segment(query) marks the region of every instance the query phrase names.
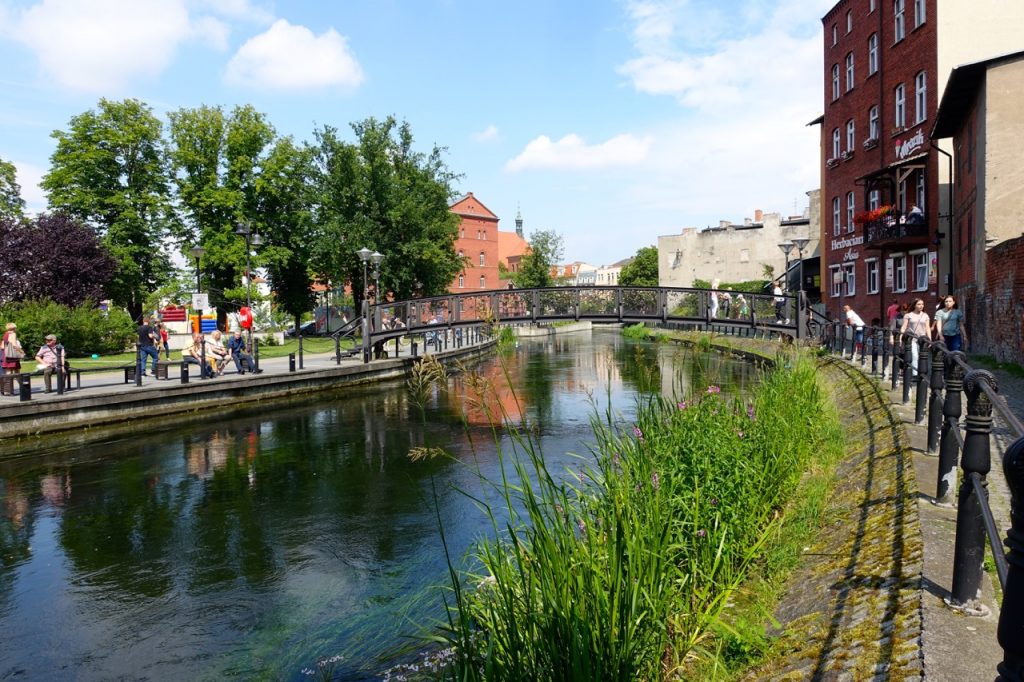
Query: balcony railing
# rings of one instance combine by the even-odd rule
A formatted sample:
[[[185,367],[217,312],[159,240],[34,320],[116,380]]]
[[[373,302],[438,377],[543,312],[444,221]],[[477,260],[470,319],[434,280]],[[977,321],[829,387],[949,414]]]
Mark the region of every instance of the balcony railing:
[[[898,212],[892,212],[878,219],[864,222],[865,244],[878,244],[901,241],[906,239],[928,237],[929,229],[923,214],[906,214]]]

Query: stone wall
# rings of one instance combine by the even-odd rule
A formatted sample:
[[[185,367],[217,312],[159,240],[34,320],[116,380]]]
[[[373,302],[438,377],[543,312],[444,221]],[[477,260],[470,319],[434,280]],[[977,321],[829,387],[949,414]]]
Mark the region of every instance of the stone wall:
[[[985,278],[983,287],[974,281],[958,289],[958,296],[961,308],[965,311],[967,332],[969,343],[968,352],[990,355],[1001,361],[1024,365],[1024,236],[1011,240],[1007,240],[985,252]]]

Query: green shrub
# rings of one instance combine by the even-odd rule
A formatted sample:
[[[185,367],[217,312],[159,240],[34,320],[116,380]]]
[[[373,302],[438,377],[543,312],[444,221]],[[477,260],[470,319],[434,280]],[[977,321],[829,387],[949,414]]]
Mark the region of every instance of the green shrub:
[[[94,354],[120,353],[132,345],[135,335],[135,326],[126,311],[116,308],[105,312],[89,301],[75,307],[64,306],[48,300],[14,302],[0,310],[0,319],[17,323],[18,333],[27,355],[33,355],[48,334],[55,334],[66,350],[69,357],[84,357]]]
[[[638,340],[646,340],[650,337],[646,326],[642,322],[622,328],[622,335],[627,338]]]

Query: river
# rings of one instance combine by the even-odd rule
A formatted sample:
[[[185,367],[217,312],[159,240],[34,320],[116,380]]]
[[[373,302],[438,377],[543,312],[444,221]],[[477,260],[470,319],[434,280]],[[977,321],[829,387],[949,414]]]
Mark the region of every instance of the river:
[[[473,541],[488,534],[490,523],[472,496],[497,500],[485,480],[498,480],[502,467],[495,442],[508,456],[512,441],[493,415],[528,425],[553,473],[580,467],[589,457],[590,417],[609,408],[627,424],[639,398],[658,392],[679,393],[691,384],[715,383],[743,391],[755,372],[742,362],[715,355],[699,355],[674,345],[629,341],[611,329],[522,342],[513,350],[474,368],[491,388],[481,401],[477,382],[458,377],[419,406],[402,383],[355,388],[320,395],[314,402],[225,417],[211,416],[170,429],[132,428],[100,442],[70,445],[53,438],[0,464],[0,679],[304,679],[319,657],[339,656],[334,679],[377,679],[390,664],[407,659],[422,645],[416,635],[443,617],[442,597],[448,574],[439,527],[455,560],[461,563]],[[414,462],[408,452],[417,448],[442,448],[448,455]]]

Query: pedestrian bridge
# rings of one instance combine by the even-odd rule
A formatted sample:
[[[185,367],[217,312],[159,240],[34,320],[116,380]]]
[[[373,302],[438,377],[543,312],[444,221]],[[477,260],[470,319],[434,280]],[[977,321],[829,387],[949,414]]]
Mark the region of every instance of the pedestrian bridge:
[[[576,286],[526,289],[488,290],[373,304],[364,301],[363,330],[364,358],[368,359],[371,346],[400,337],[444,329],[458,329],[486,324],[547,323],[563,321],[589,321],[596,324],[617,324],[654,323],[708,330],[722,328],[732,333],[740,333],[742,329],[767,328],[799,339],[808,335],[806,305],[797,294],[785,294],[778,302],[772,294],[755,294],[694,288],[604,286]]]

